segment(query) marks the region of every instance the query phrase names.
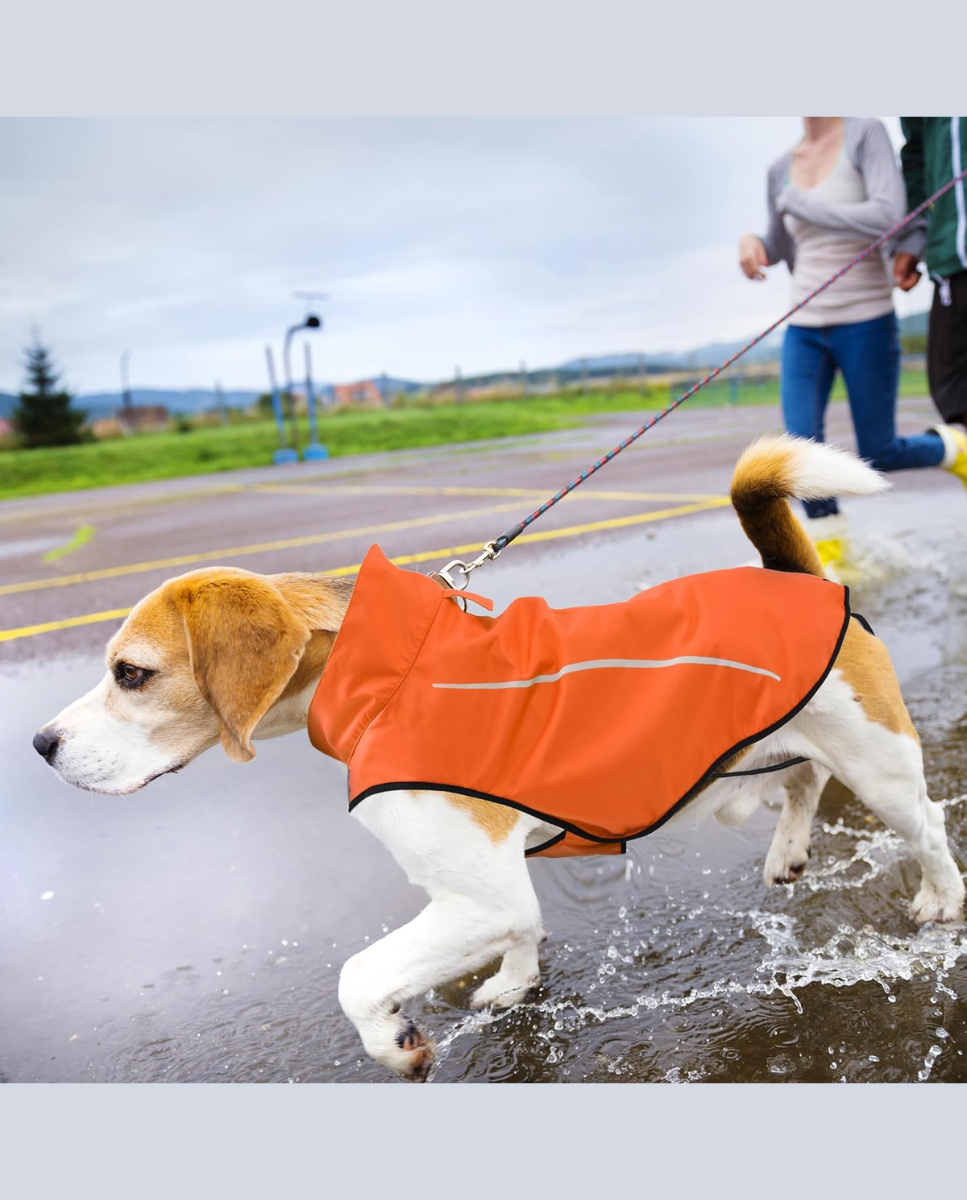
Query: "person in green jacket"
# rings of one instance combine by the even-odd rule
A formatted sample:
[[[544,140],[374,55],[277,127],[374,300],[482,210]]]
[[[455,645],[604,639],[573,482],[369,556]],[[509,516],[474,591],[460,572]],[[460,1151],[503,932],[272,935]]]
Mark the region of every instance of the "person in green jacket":
[[[967,446],[967,364],[967,180],[961,180],[939,200],[899,239],[893,267],[895,284],[906,292],[915,287],[921,277],[919,263],[925,256],[927,271],[936,284],[928,325],[927,365],[930,394],[946,426],[939,428],[952,467],[954,445]],[[900,154],[909,208],[913,209],[967,166],[967,117],[902,117],[901,125],[906,141]]]

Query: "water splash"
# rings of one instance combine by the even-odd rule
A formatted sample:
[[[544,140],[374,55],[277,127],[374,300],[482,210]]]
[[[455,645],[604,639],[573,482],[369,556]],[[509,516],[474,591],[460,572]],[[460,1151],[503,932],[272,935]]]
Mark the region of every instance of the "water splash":
[[[923,1069],[919,1071],[917,1077],[919,1081],[924,1082],[929,1079],[934,1065],[942,1052],[942,1048],[938,1045],[934,1044],[930,1048],[925,1058]]]
[[[693,923],[698,916],[730,927],[731,934],[740,940],[750,935],[766,948],[746,976],[728,976],[680,992],[666,986],[640,992],[628,1003],[594,1005],[575,998],[545,999],[525,1007],[529,1018],[546,1022],[537,1036],[552,1043],[545,1061],[554,1064],[565,1056],[552,1044],[557,1033],[572,1034],[590,1024],[633,1019],[658,1010],[684,1010],[704,1001],[710,1003],[740,997],[767,997],[778,994],[791,1000],[798,1014],[803,1014],[802,992],[814,985],[845,989],[867,981],[879,985],[890,1002],[897,1000],[891,988],[896,982],[931,978],[931,990],[957,1001],[959,995],[946,982],[952,969],[967,956],[967,933],[963,926],[925,926],[905,934],[891,933],[867,924],[839,923],[833,933],[813,945],[807,924],[793,913],[738,908],[711,902],[706,895],[703,904],[683,906],[681,917]],[[901,839],[888,830],[855,829],[841,820],[821,827],[834,846],[845,843],[846,854],[831,854],[799,883],[812,893],[865,888],[907,853]],[[610,938],[597,952],[602,955],[591,991],[630,966],[639,981],[649,976],[637,959],[620,948],[621,934],[643,946],[640,924],[622,903]],[[437,1039],[438,1061],[445,1062],[454,1041],[508,1020],[521,1009],[475,1013],[459,1019]],[[932,1045],[916,1078],[927,1081],[943,1047]],[[685,1082],[701,1076],[674,1066],[661,1076],[668,1082]],[[939,802],[946,810],[967,804],[966,794]],[[661,917],[662,932],[671,935],[679,917]],[[608,1073],[623,1074],[617,1060],[609,1061]],[[865,868],[860,875],[848,874],[859,863]],[[573,951],[566,945],[558,953],[569,956]],[[940,1028],[935,1033],[941,1040],[947,1033]],[[868,1056],[869,1062],[879,1062],[878,1056]]]

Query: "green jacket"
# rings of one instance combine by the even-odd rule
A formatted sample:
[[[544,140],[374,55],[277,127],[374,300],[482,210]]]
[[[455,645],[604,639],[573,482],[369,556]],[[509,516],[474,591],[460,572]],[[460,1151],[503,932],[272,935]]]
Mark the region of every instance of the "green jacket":
[[[967,166],[967,117],[903,117],[900,124],[907,140],[900,153],[909,206],[912,210]],[[967,270],[967,206],[965,180],[961,181],[928,210],[929,220],[919,219],[898,242],[897,251],[913,253],[920,259],[926,246],[926,264],[931,277],[947,277]]]

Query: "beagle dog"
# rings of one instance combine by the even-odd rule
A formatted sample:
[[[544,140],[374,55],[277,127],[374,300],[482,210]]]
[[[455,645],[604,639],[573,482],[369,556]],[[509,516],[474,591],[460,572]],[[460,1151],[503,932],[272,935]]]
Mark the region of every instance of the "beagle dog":
[[[311,703],[326,704],[324,670],[352,596],[353,581],[319,574],[258,575],[236,568],[209,568],[172,579],[140,601],[107,646],[106,674],[93,690],[66,708],[35,735],[33,746],[66,782],[87,790],[126,796],[165,773],[176,772],[217,743],[238,764],[255,758],[254,741],[306,729]],[[402,1008],[407,1000],[498,959],[501,965],[470,998],[474,1007],[515,1005],[539,982],[538,948],[544,934],[524,852],[562,832],[540,816],[465,792],[412,789],[388,790],[352,811],[355,818],[384,842],[412,882],[426,889],[431,901],[416,918],[347,960],[340,975],[339,1000],[371,1057],[408,1079],[424,1080],[433,1062],[433,1046]],[[857,621],[848,621],[831,667],[810,698],[781,725],[741,751],[742,777],[710,777],[689,801],[689,820],[706,813],[729,825],[749,817],[778,778],[784,782],[785,802],[765,864],[765,884],[796,882],[807,867],[811,825],[824,785],[833,774],[904,840],[922,868],[922,883],[909,909],[914,922],[962,920],[965,886],[946,840],[943,809],[928,798],[919,739],[904,704],[887,649]],[[767,569],[823,575],[815,549],[787,500],[876,492],[888,485],[875,472],[845,451],[789,437],[760,439],[741,455],[732,480],[732,505]],[[792,758],[803,760],[774,777],[765,772]]]

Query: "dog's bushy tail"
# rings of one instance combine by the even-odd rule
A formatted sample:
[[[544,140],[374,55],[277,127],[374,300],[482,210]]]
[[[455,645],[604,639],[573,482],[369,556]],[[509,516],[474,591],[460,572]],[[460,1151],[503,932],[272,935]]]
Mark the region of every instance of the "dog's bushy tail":
[[[731,500],[746,534],[760,553],[764,568],[823,576],[823,567],[814,544],[790,508],[788,499],[810,500],[842,495],[874,494],[891,486],[885,478],[852,454],[840,448],[786,435],[761,438],[748,447],[737,462],[731,485]]]

